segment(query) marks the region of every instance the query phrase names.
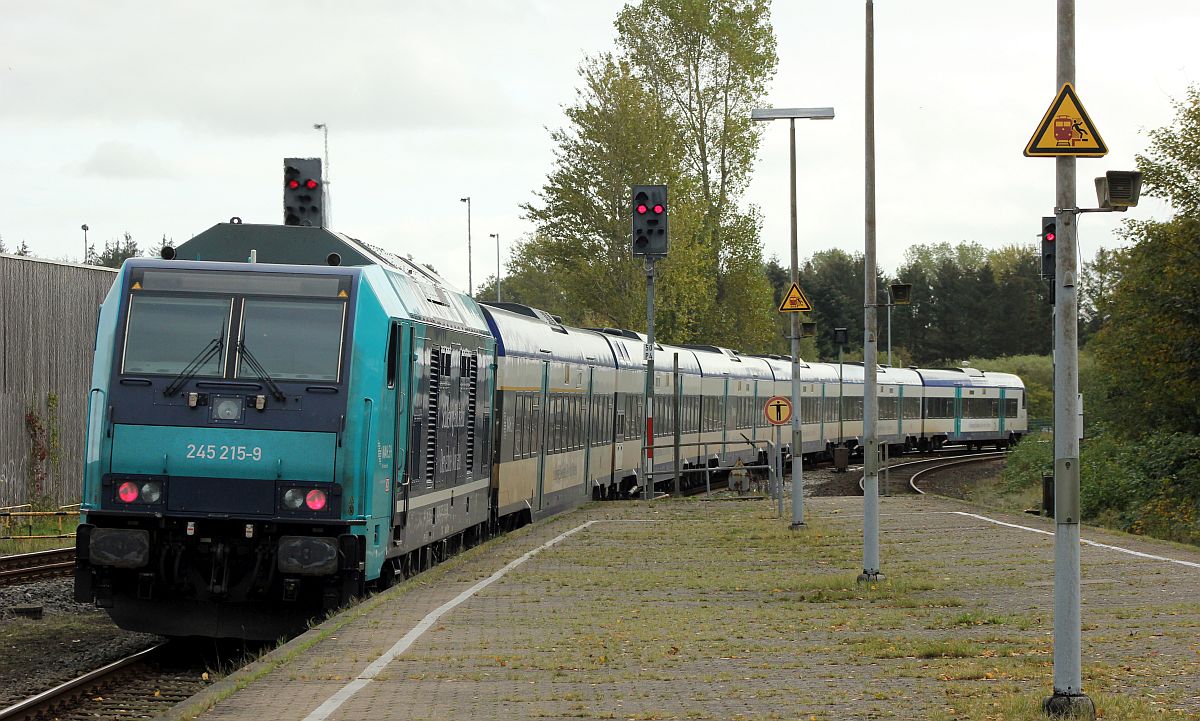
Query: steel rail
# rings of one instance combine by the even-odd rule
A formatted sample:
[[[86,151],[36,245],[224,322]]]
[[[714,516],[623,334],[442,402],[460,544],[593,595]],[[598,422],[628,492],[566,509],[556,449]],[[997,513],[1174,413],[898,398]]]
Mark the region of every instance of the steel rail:
[[[163,642],[149,648],[95,670],[8,707],[0,710],[0,721],[18,721],[35,718],[67,699],[74,693],[81,693],[102,680],[130,666],[146,660],[166,646],[168,642]]]

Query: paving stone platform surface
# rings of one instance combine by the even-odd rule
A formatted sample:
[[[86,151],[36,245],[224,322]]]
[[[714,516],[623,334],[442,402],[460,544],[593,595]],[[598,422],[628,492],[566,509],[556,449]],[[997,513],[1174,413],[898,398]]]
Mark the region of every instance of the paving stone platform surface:
[[[857,585],[861,564],[861,498],[810,499],[807,529],[792,532],[765,501],[699,500],[595,504],[492,540],[361,604],[307,633],[174,712],[176,719],[198,712],[204,721],[400,719],[836,719],[1035,719],[1037,702],[1050,692],[1052,677],[1053,541],[1051,520],[988,511],[943,498],[883,498],[881,549],[885,582]],[[1084,686],[1107,719],[1200,718],[1200,549],[1085,528],[1083,538],[1169,561],[1091,545],[1082,546]],[[538,547],[542,549],[471,595],[471,588]],[[549,547],[543,544],[592,521]]]

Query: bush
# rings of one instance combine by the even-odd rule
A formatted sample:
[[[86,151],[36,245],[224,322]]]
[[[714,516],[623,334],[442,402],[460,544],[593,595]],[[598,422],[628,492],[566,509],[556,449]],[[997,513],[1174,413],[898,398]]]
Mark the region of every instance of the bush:
[[[1200,543],[1200,436],[1179,433],[1129,440],[1098,425],[1094,435],[1085,440],[1081,450],[1081,514],[1084,521],[1125,531],[1181,542]],[[1042,474],[1053,472],[1053,443],[1048,437],[1035,435],[1027,438],[1012,451],[1003,475],[1006,491],[1016,493],[1034,486],[1040,488]]]

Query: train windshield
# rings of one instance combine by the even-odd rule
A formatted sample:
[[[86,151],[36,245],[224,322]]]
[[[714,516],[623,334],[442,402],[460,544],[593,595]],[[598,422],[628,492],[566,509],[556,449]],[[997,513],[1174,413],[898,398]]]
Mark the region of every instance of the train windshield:
[[[349,297],[353,284],[353,276],[212,270],[136,268],[131,272],[129,306],[121,367],[122,373],[167,375],[193,377],[256,380],[270,384],[277,380],[339,383]]]
[[[309,299],[262,299],[246,298],[242,315],[241,341],[252,356],[272,378],[337,382],[339,378],[344,319],[346,306],[345,302]],[[238,353],[237,378],[255,378],[259,375],[252,367],[255,363],[244,353]]]
[[[195,376],[214,377],[223,375],[222,353],[202,353],[216,339],[222,346],[227,338],[232,306],[231,298],[172,297],[145,295],[137,295],[132,298],[128,318],[124,359],[122,369],[124,373],[178,374],[194,362],[199,362]]]

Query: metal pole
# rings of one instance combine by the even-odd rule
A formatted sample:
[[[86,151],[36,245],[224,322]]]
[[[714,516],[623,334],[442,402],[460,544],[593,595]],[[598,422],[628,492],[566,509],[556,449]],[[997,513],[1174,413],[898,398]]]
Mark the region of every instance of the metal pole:
[[[865,304],[864,337],[864,407],[863,412],[864,436],[864,526],[863,571],[858,580],[872,583],[882,578],[879,559],[879,464],[877,427],[878,401],[876,388],[877,378],[877,326],[875,170],[874,93],[874,51],[873,0],[866,0],[866,93],[865,114],[866,188],[866,229],[864,275]]]
[[[84,250],[83,259],[82,263],[87,265],[88,261],[88,249],[87,232],[89,228],[87,224],[83,224],[81,228],[83,232]]]
[[[673,461],[674,469],[673,496],[681,497],[681,475],[682,471],[680,446],[681,442],[681,417],[682,411],[681,407],[682,389],[681,377],[679,370],[679,355],[677,351],[673,355],[673,431],[674,453]]]
[[[843,434],[843,356],[844,346],[839,345],[839,369],[838,422],[838,445],[840,446],[844,443]]]
[[[791,398],[793,411],[791,420],[792,478],[792,513],[791,528],[804,527],[801,429],[799,416],[800,392],[799,341],[799,313],[791,313],[791,359],[792,365]],[[791,223],[791,262],[790,279],[792,283],[798,283],[798,239],[796,149],[795,118],[790,118],[790,173],[791,205],[790,209]],[[782,475],[779,480],[779,497],[782,505],[783,487]]]
[[[644,353],[646,364],[645,391],[645,419],[644,461],[643,496],[650,501],[654,494],[653,472],[654,468],[653,452],[654,442],[653,417],[655,383],[654,374],[655,341],[654,330],[654,269],[655,257],[647,255],[645,261],[647,284],[647,339]]]
[[[496,288],[496,297],[497,303],[501,301],[500,289],[501,267],[500,235],[498,233],[493,234],[496,240],[497,259]]]
[[[887,346],[888,368],[893,367],[892,352],[892,308],[893,306],[891,298],[890,289],[886,289],[887,297]]]
[[[1055,466],[1055,572],[1053,673],[1053,696],[1044,699],[1043,710],[1050,715],[1095,719],[1094,703],[1083,693],[1081,674],[1080,535],[1079,523],[1080,505],[1079,442],[1075,431],[1078,400],[1078,362],[1076,273],[1077,217],[1072,210],[1076,207],[1076,160],[1072,157],[1058,157],[1056,161],[1056,208],[1058,235],[1056,241],[1055,310],[1054,317],[1056,361],[1054,368],[1055,409],[1054,428]],[[1057,0],[1057,58],[1056,89],[1075,81],[1075,0]]]
[[[332,225],[331,220],[331,211],[330,202],[331,194],[329,189],[329,185],[331,177],[331,171],[329,161],[328,138],[328,129],[326,123],[315,123],[312,128],[322,130],[323,134],[323,148],[322,197],[322,207],[324,211],[322,215],[324,219],[324,227],[329,227]]]
[[[472,257],[471,220],[471,200],[469,196],[467,199],[468,215],[468,295],[473,295]]]

